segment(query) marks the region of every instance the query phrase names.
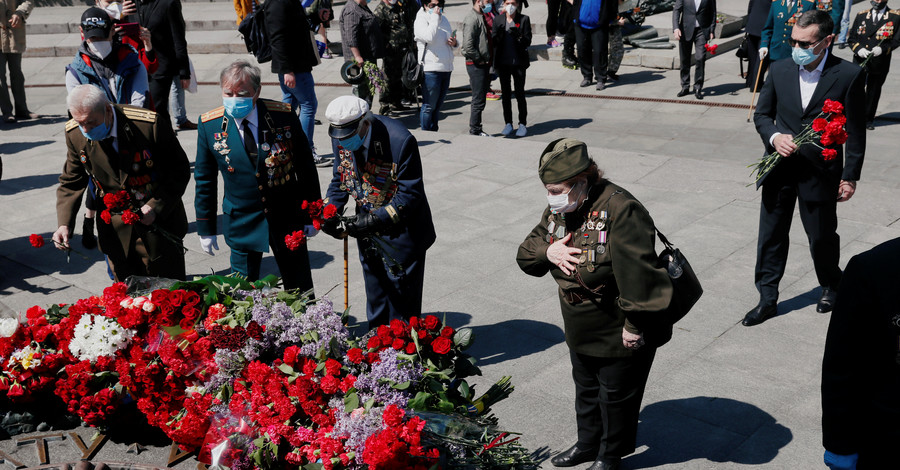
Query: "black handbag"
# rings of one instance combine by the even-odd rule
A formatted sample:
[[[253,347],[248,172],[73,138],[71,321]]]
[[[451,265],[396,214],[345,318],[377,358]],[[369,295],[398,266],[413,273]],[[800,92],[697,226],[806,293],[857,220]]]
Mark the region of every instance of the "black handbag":
[[[670,243],[666,237],[657,229],[656,232],[661,242],[665,245],[665,249],[658,255],[657,266],[661,268],[666,268],[673,287],[673,292],[670,305],[661,317],[662,322],[672,325],[679,321],[687,314],[702,295],[703,289],[689,262],[680,250]]]
[[[401,80],[403,84],[407,89],[414,90],[424,83],[424,52],[422,61],[419,60],[417,46],[407,50],[403,57],[401,66],[402,68]]]

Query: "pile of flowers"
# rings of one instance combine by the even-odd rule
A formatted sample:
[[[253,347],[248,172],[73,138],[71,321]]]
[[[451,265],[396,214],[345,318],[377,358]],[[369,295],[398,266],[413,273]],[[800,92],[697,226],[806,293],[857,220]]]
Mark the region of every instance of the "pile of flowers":
[[[842,145],[846,142],[848,136],[844,126],[847,120],[843,112],[843,105],[838,101],[826,99],[822,110],[812,122],[793,138],[793,143],[799,147],[806,144],[810,144],[822,149],[821,154],[824,161],[830,161],[837,158],[837,150],[830,147]],[[756,173],[754,182],[757,182],[776,166],[784,158],[776,151],[762,157],[759,161],[749,165]]]
[[[175,282],[165,286],[138,279],[139,291],[120,282],[105,289],[102,295],[79,300],[72,304],[28,308],[24,324],[14,319],[0,319],[0,400],[23,405],[38,401],[45,407],[47,394],[57,398],[68,412],[104,432],[114,432],[126,407],[136,408],[149,425],[160,429],[184,450],[196,450],[201,462],[235,469],[304,468],[329,469],[414,469],[483,467],[536,468],[527,451],[500,429],[497,418],[489,414],[490,407],[513,391],[507,376],[478,398],[466,378],[481,373],[464,350],[473,342],[470,329],[455,330],[433,315],[393,321],[358,338],[345,326],[346,316],[335,312],[329,299],[311,300],[306,293],[274,289],[277,279],[271,277],[254,283],[232,277],[212,276],[189,282]]]

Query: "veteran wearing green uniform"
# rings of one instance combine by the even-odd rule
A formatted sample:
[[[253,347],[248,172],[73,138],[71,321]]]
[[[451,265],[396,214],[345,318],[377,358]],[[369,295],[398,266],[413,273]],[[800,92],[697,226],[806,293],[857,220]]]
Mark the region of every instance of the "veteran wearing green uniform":
[[[201,249],[211,255],[217,248],[218,177],[221,172],[224,183],[224,196],[222,204],[224,223],[221,232],[231,250],[231,269],[251,280],[259,279],[262,255],[271,248],[285,288],[307,290],[313,287],[306,244],[292,250],[286,245],[285,236],[303,230],[309,237],[316,233],[309,215],[302,207],[304,201],[314,202],[321,198],[319,182],[310,147],[296,115],[289,104],[259,98],[260,88],[260,69],[241,59],[225,68],[220,77],[224,105],[202,115],[199,120],[197,154],[195,165],[197,229],[201,239]]]
[[[58,248],[65,249],[69,246],[73,225],[89,180],[93,180],[97,199],[103,214],[97,227],[100,250],[107,256],[116,281],[124,281],[129,275],[156,276],[182,280],[186,277],[182,240],[188,228],[182,197],[190,178],[190,164],[170,125],[154,112],[132,106],[111,104],[100,89],[92,85],[78,85],[68,94],[68,106],[73,118],[66,125],[67,156],[57,191],[57,211],[59,227],[52,237]],[[131,223],[123,222],[123,211],[105,207],[102,196],[125,190],[130,200],[126,210],[141,218]]]
[[[572,139],[560,139],[550,143],[540,159],[539,175],[547,190],[549,206],[545,208],[538,224],[519,247],[517,261],[522,271],[536,277],[550,272],[557,284],[576,390],[577,444],[550,460],[554,466],[567,467],[594,460],[591,470],[619,468],[620,459],[634,452],[639,410],[646,382],[657,347],[671,339],[671,326],[657,326],[653,316],[668,308],[672,295],[672,286],[665,269],[656,268],[655,226],[646,209],[630,193],[605,179],[588,154],[585,143]]]
[[[840,0],[833,2],[829,0],[773,0],[771,7],[761,34],[760,48],[758,52],[760,60],[767,58],[771,61],[775,61],[791,57],[792,48],[789,43],[792,30],[800,14],[809,10],[816,9],[829,12],[835,24],[835,34],[839,33],[844,2]]]

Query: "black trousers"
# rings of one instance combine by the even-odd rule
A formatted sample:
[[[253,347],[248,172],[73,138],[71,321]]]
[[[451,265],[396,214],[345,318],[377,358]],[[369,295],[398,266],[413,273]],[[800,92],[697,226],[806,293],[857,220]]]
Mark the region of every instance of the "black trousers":
[[[875,70],[869,71],[866,80],[866,122],[870,122],[874,121],[883,86],[889,71],[890,61],[882,70]]]
[[[760,295],[760,302],[765,305],[776,305],[778,298],[778,286],[785,270],[790,243],[789,234],[794,208],[798,198],[796,187],[789,185],[763,184],[762,189],[762,198],[760,214],[757,260],[755,272],[755,282]],[[836,201],[837,191],[834,200],[815,202],[805,201],[800,197],[799,214],[807,236],[815,270],[820,286],[837,290],[841,277],[841,271],[839,267],[840,241],[837,231]],[[804,158],[796,155],[790,158]]]
[[[490,64],[481,65],[467,64],[466,68],[469,78],[472,96],[469,133],[473,135],[478,135],[483,131],[482,124],[482,114],[486,104],[486,94],[489,90],[490,80]]]
[[[171,127],[171,118],[169,112],[169,98],[172,81],[175,77],[171,76],[158,78],[151,76],[149,79],[149,90],[154,103],[156,113],[161,118],[165,118]]]
[[[576,27],[574,24],[572,16],[572,5],[567,2],[569,1],[562,1],[560,9],[560,16],[562,19],[562,28],[560,32],[564,33],[563,50],[563,57],[575,60],[576,58],[576,52],[575,54],[577,40],[575,31]]]
[[[556,35],[559,28],[559,16],[561,3],[567,3],[569,2],[558,0],[547,0],[546,2],[548,11],[547,16],[546,28],[548,40],[553,38]]]
[[[769,60],[767,55],[761,62],[759,58],[759,52],[761,36],[747,35],[748,57],[749,62],[746,80],[747,87],[752,91],[754,90],[754,82],[759,72],[759,80],[755,88],[757,91],[761,90],[765,78],[765,74],[769,64]],[[762,72],[758,71],[759,67],[762,67]]]
[[[655,356],[656,348],[645,346],[636,351],[632,357],[603,358],[585,355],[570,351],[572,366],[572,373],[576,388],[576,400],[575,404],[579,447],[599,447],[599,457],[607,459],[624,457],[634,452],[640,407],[648,376]]]
[[[576,25],[575,30],[579,62],[581,72],[584,78],[589,80],[594,79],[598,82],[605,82],[608,74],[609,36],[609,30],[606,26],[593,29],[585,29]]]
[[[678,42],[680,62],[680,80],[682,89],[688,89],[690,85],[691,52],[691,48],[694,48],[695,71],[694,90],[702,90],[705,72],[705,45],[707,42],[707,34],[698,27],[694,29],[693,36],[690,38],[683,37]]]
[[[416,256],[409,256],[402,260],[402,265],[400,271],[394,273],[379,254],[371,252],[368,239],[357,240],[363,272],[366,295],[366,311],[369,329],[372,329],[380,325],[388,325],[393,318],[407,320],[411,317],[420,315],[421,311],[425,264],[425,251]]]
[[[518,110],[518,123],[527,125],[527,106],[525,94],[526,67],[497,65],[497,71],[499,75],[502,93],[501,97],[504,120],[505,123],[513,123],[513,118],[511,99],[512,92],[511,81],[514,87]]]
[[[284,238],[274,237],[270,231],[269,238],[269,243],[281,276],[284,288],[305,291],[313,289],[313,282],[310,268],[308,250],[306,244],[302,245],[295,251],[289,250],[285,245]],[[257,251],[243,251],[232,247],[230,260],[232,271],[240,273],[252,281],[258,280],[260,276],[262,253]]]
[[[0,112],[4,116],[12,116],[27,117],[30,112],[26,103],[25,84],[25,79],[22,70],[22,53],[6,53],[0,52]],[[7,83],[7,67],[9,71],[9,86]],[[15,103],[10,100],[10,89]]]

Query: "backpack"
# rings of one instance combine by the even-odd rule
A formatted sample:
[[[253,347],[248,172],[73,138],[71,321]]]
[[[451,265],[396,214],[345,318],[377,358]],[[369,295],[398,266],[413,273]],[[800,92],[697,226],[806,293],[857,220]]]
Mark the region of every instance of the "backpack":
[[[424,57],[420,63],[417,51],[417,46],[406,50],[403,56],[401,68],[401,81],[406,89],[414,90],[424,83]]]
[[[265,23],[265,3],[262,7],[256,6],[252,12],[245,16],[238,27],[238,31],[242,34],[248,52],[255,56],[259,64],[271,61],[272,57],[271,46],[267,29]]]

